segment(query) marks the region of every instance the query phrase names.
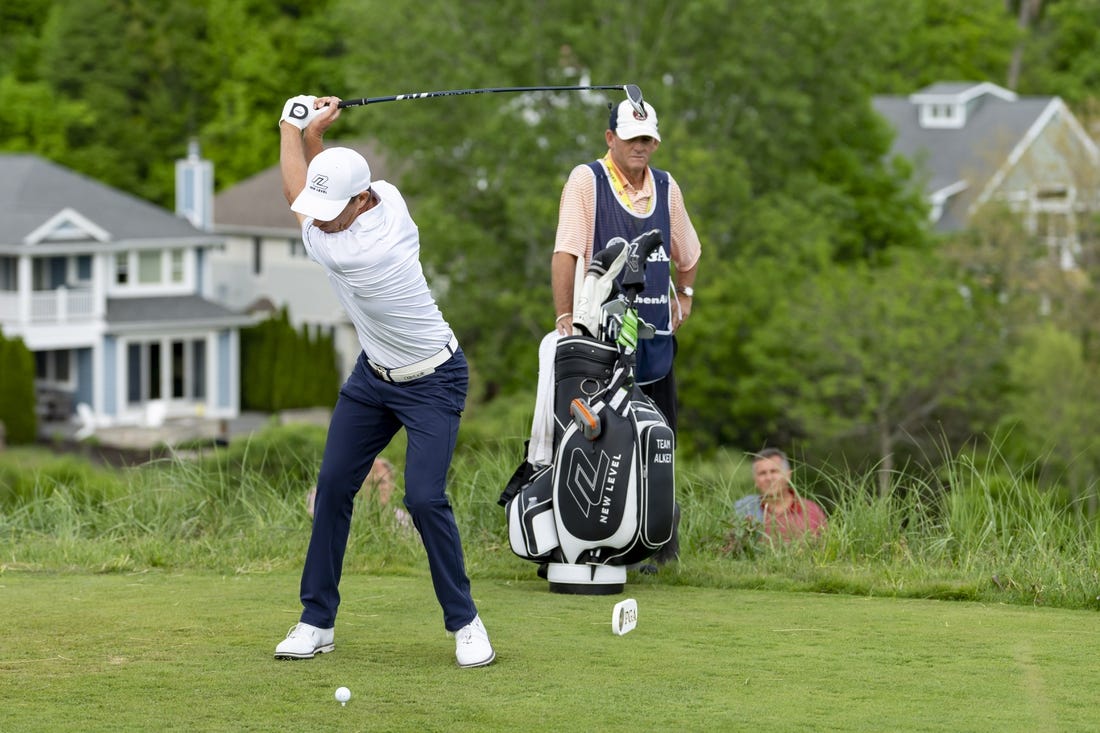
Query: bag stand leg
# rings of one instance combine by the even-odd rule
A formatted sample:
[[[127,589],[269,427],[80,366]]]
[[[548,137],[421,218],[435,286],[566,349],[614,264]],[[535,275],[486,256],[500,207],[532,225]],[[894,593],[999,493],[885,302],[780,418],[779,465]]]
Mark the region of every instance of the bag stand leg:
[[[589,595],[612,595],[622,593],[627,577],[627,570],[623,566],[567,564],[563,563],[548,563],[547,578],[551,592],[566,594]]]

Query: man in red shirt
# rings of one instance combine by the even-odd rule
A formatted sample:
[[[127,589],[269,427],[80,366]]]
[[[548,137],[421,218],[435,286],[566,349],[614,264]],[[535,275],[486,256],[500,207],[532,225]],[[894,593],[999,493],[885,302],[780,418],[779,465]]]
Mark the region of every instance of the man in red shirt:
[[[811,500],[797,495],[790,482],[792,471],[789,461],[784,452],[776,448],[766,448],[753,456],[753,476],[757,494],[747,496],[735,502],[735,514],[758,522],[767,537],[784,542],[806,536],[816,536],[825,528],[827,521],[825,513],[819,505]]]

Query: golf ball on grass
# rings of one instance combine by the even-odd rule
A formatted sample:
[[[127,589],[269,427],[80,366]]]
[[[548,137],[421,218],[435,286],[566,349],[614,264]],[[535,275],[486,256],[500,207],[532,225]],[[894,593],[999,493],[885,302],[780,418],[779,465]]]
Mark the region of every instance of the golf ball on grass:
[[[348,687],[341,686],[335,690],[335,699],[340,702],[343,707],[351,699],[351,693]]]

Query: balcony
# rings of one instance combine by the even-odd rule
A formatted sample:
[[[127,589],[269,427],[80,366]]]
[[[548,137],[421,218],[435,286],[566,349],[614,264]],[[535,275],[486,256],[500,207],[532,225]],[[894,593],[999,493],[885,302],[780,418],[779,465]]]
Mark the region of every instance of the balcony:
[[[63,324],[91,321],[97,316],[95,300],[91,288],[73,288],[61,287],[55,290],[31,292],[29,300],[29,310],[22,306],[20,294],[12,291],[0,292],[0,323],[15,323],[29,325]]]

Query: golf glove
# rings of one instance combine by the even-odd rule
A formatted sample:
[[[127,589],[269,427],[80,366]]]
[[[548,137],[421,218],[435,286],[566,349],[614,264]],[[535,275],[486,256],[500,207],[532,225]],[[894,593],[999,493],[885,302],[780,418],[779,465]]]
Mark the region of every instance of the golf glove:
[[[284,105],[280,122],[286,121],[302,131],[320,114],[320,110],[314,108],[315,96],[309,95],[298,95],[287,100]]]

